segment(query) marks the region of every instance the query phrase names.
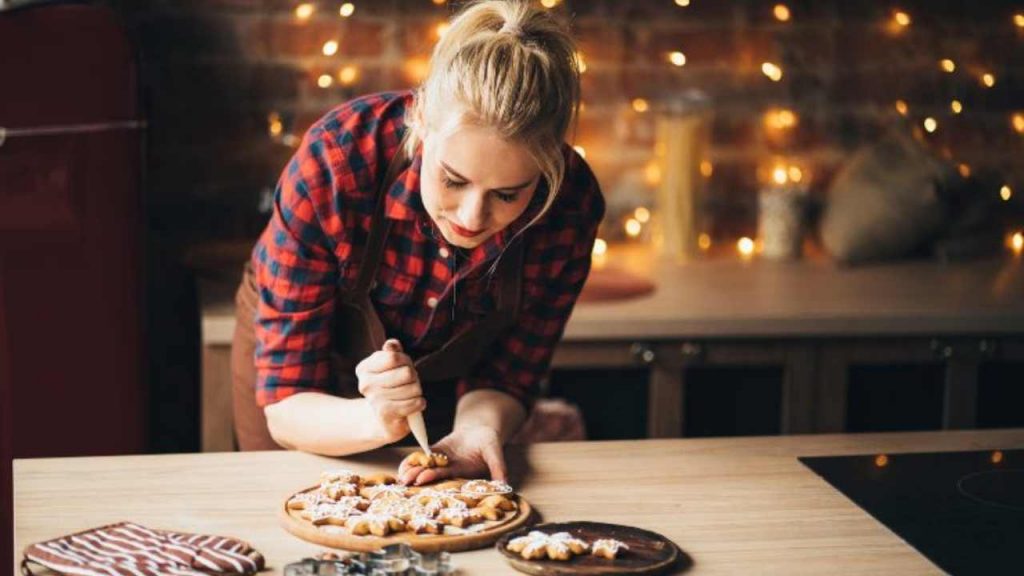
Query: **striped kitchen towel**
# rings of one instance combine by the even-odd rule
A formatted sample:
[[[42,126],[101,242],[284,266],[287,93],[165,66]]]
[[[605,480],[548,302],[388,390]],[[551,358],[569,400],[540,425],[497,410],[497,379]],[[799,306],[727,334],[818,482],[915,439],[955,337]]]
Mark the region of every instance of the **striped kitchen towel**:
[[[98,576],[205,576],[211,574],[252,574],[264,569],[264,560],[262,555],[245,542],[230,538],[151,529],[129,522],[123,522],[92,529],[28,546],[25,550],[22,570],[24,574],[31,574],[30,563],[36,563],[60,574]]]

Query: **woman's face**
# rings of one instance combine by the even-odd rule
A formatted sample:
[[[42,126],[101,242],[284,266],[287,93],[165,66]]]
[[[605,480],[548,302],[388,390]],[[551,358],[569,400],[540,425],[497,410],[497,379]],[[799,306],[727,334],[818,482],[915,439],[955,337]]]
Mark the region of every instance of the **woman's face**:
[[[423,142],[423,161],[421,171],[421,194],[424,206],[448,243],[463,248],[474,248],[515,221],[527,209],[541,177],[540,170],[523,145],[504,140],[494,129],[468,125],[459,128],[446,136],[427,134]]]

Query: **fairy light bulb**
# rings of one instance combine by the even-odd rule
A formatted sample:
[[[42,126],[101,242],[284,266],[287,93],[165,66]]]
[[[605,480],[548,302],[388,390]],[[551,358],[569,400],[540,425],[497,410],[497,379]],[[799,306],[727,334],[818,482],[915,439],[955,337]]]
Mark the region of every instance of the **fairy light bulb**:
[[[300,20],[308,20],[313,14],[315,10],[315,5],[311,3],[302,3],[297,5],[294,12],[296,17]]]
[[[783,72],[780,66],[771,62],[763,62],[761,69],[763,74],[771,80],[775,82],[780,81],[783,76]]]
[[[956,70],[956,65],[954,61],[947,58],[940,61],[940,66],[942,70],[948,73],[952,73]]]
[[[1016,256],[1020,256],[1024,250],[1024,233],[1018,231],[1013,234],[1010,239],[1010,247]]]
[[[737,249],[740,255],[747,259],[752,256],[755,250],[755,243],[750,237],[741,237],[737,242]]]
[[[710,178],[713,174],[714,168],[712,162],[705,160],[700,163],[700,174],[706,178]]]
[[[625,230],[626,234],[632,238],[639,236],[642,230],[642,225],[637,219],[633,218],[628,218],[625,223]]]
[[[598,238],[595,241],[592,252],[593,256],[601,256],[607,253],[607,243],[604,239]]]
[[[682,67],[687,63],[687,59],[684,53],[679,51],[672,51],[668,56],[669,61],[674,65],[678,67]]]
[[[583,158],[585,159],[586,157],[586,151],[584,147],[579,145],[575,145],[574,147],[573,145],[574,150]]]
[[[632,109],[638,113],[643,113],[649,111],[649,103],[646,99],[642,98],[636,98],[632,100]]]
[[[932,117],[928,117],[924,119],[923,124],[924,129],[929,133],[934,133],[938,127],[938,123],[936,119]]]
[[[651,214],[649,209],[643,206],[637,207],[634,211],[634,218],[643,225],[650,221]]]
[[[346,66],[341,69],[338,74],[338,79],[341,84],[345,86],[351,86],[358,80],[358,68],[350,65],[351,66]]]
[[[1003,201],[1007,201],[1011,200],[1013,192],[1009,185],[1003,185],[1000,189],[1000,197]]]
[[[971,174],[971,168],[969,164],[965,163],[959,163],[958,166],[958,171],[963,178],[968,178]]]
[[[789,8],[784,4],[779,3],[775,5],[773,9],[773,14],[776,19],[781,22],[788,22],[791,17],[791,13]]]
[[[1021,29],[1024,29],[1024,13],[1016,13],[1013,17],[1013,22],[1015,26]]]
[[[546,8],[550,9],[555,7],[556,6],[560,3],[560,0],[541,0],[541,4]]]
[[[691,1],[689,0],[675,0],[675,4],[680,7],[686,7],[690,6]]]
[[[328,74],[323,74],[318,77],[317,83],[319,87],[325,89],[329,87],[333,84],[333,77]]]
[[[765,113],[763,121],[766,128],[772,130],[786,130],[795,127],[798,122],[798,117],[796,113],[788,109],[771,109]]]
[[[911,16],[906,12],[902,10],[897,10],[893,12],[893,20],[896,25],[902,28],[905,28],[911,25],[912,21]]]
[[[650,186],[657,186],[661,184],[662,178],[662,171],[660,167],[657,163],[652,161],[645,166],[644,173],[644,181]]]
[[[280,136],[283,131],[283,124],[279,114],[277,112],[273,112],[268,115],[268,130],[271,136]]]
[[[799,167],[795,166],[790,166],[787,171],[787,173],[789,180],[795,183],[800,183],[803,179],[803,171]]]
[[[778,166],[773,169],[772,174],[772,181],[780,185],[785,185],[788,181],[788,171],[786,167],[782,166]]]
[[[407,60],[404,65],[404,71],[407,78],[415,83],[420,83],[425,79],[429,70],[429,62],[426,58],[416,57]]]
[[[338,50],[339,46],[337,41],[333,40],[328,40],[330,41],[325,42],[322,48],[322,53],[326,56],[332,56],[336,54]]]
[[[712,240],[710,235],[706,233],[701,233],[698,237],[698,246],[702,251],[706,251],[710,249],[712,244]]]
[[[982,74],[981,79],[981,83],[987,88],[992,88],[996,84],[996,80],[995,76],[991,73],[985,72],[987,73]]]
[[[1024,113],[1014,113],[1011,118],[1011,123],[1015,132],[1024,134]]]
[[[339,16],[346,18],[352,16],[355,10],[355,5],[350,2],[346,2],[341,5],[339,9]]]
[[[958,100],[953,99],[950,104],[951,111],[955,114],[960,114],[963,109],[962,103]]]
[[[909,110],[908,105],[905,100],[900,99],[895,102],[895,108],[901,116],[907,116]]]

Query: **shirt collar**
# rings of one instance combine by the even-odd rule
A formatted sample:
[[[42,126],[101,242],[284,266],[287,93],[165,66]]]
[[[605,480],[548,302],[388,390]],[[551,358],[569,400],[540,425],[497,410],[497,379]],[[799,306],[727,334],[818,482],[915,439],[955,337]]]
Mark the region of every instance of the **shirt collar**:
[[[386,216],[394,220],[414,220],[425,212],[420,195],[420,170],[422,163],[422,147],[418,147],[409,164],[397,174],[395,181],[390,187],[385,199],[386,204],[385,209]]]

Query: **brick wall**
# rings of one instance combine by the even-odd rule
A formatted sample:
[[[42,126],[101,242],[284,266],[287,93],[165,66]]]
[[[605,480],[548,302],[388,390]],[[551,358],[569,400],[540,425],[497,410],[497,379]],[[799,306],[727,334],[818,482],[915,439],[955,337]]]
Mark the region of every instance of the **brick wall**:
[[[715,237],[732,238],[755,231],[757,166],[772,154],[794,157],[812,170],[814,196],[820,199],[832,173],[853,150],[902,122],[921,130],[925,118],[934,118],[938,129],[922,137],[973,174],[986,173],[1015,192],[1004,208],[1019,212],[1024,193],[1024,126],[1014,127],[1014,114],[1024,114],[1024,5],[1005,1],[903,0],[899,2],[834,0],[788,0],[789,21],[778,19],[774,3],[749,0],[692,0],[684,7],[671,0],[563,0],[552,9],[572,17],[587,70],[583,76],[585,104],[576,143],[584,147],[603,184],[611,206],[608,228],[618,227],[618,214],[649,197],[642,175],[652,156],[655,114],[633,100],[645,99],[653,110],[663,97],[695,87],[714,100],[709,203]],[[331,106],[359,93],[414,86],[437,35],[437,25],[454,9],[440,0],[355,0],[351,17],[340,16],[341,1],[319,0],[308,19],[296,16],[297,2],[286,0],[123,0],[114,4],[124,15],[142,49],[150,124],[149,197],[155,230],[185,241],[254,238],[266,221],[258,206],[290,155],[295,137]],[[794,112],[797,122],[791,129],[769,128],[766,112],[781,109]],[[774,82],[762,71],[764,61],[779,65],[783,77]],[[685,53],[685,66],[674,66],[666,56],[674,50]],[[323,55],[324,43],[338,41],[336,54]],[[955,63],[951,74],[941,67],[946,57]],[[992,87],[984,86],[985,73],[994,75]],[[963,107],[958,115],[950,108],[954,99]],[[905,102],[905,114],[897,111],[897,100]],[[324,74],[331,84],[318,86]]]

